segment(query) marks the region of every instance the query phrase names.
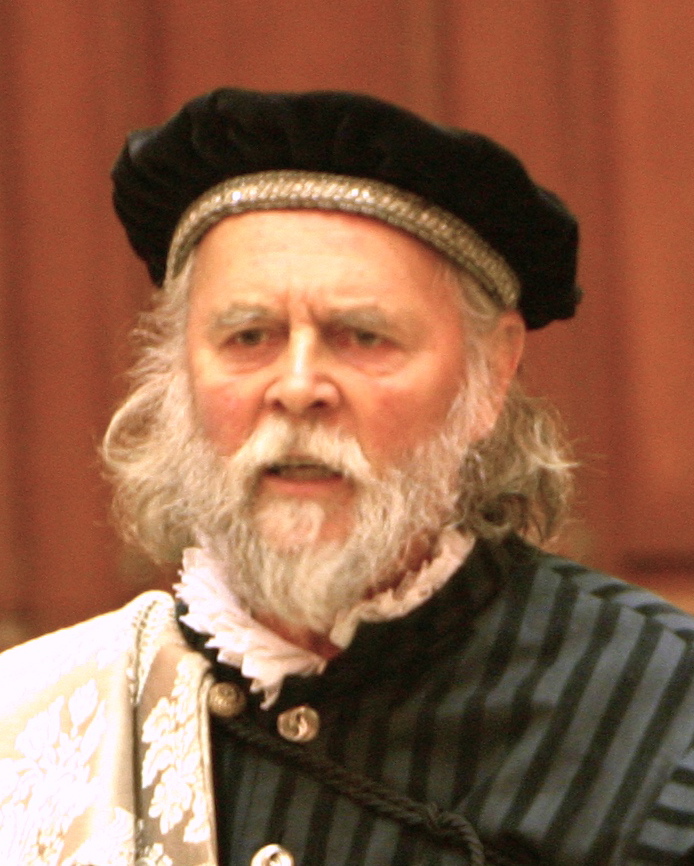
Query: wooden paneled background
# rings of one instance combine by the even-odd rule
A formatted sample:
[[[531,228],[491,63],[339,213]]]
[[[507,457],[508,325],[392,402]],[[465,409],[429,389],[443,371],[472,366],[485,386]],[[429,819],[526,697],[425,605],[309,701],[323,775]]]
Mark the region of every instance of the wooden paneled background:
[[[581,278],[586,296],[578,319],[531,336],[524,376],[533,390],[548,394],[561,409],[583,462],[576,515],[561,545],[572,556],[657,589],[694,610],[694,400],[694,287],[694,146],[694,5],[684,0],[310,0],[0,0],[0,644],[48,630],[115,606],[157,578],[137,557],[121,549],[108,524],[108,492],[100,477],[95,447],[116,400],[124,390],[128,329],[150,293],[142,266],[133,259],[110,207],[109,168],[128,129],[160,122],[189,97],[221,84],[274,89],[338,88],[365,91],[400,103],[439,121],[485,131],[519,153],[539,181],[564,195],[582,221]]]

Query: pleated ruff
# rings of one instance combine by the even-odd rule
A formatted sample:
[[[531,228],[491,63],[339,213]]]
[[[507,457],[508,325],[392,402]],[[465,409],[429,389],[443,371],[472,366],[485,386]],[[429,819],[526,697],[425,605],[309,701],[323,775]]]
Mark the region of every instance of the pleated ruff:
[[[349,649],[330,664],[324,676],[287,679],[276,707],[262,712],[252,697],[249,711],[258,725],[274,732],[278,712],[307,702],[321,714],[321,733],[305,747],[416,799],[467,815],[486,842],[545,864],[672,864],[694,845],[694,620],[648,593],[511,539],[499,547],[479,543],[465,565],[433,599],[401,621],[362,626]],[[301,866],[445,866],[467,862],[465,851],[440,847],[396,821],[378,817],[314,780],[238,742],[231,734],[216,728],[212,737],[221,866],[247,866],[256,850],[271,842],[284,846]],[[236,671],[217,665],[219,678],[238,679]]]

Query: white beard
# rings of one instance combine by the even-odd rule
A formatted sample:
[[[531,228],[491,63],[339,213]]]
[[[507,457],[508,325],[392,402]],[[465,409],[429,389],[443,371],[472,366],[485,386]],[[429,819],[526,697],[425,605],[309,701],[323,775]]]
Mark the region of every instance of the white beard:
[[[413,539],[432,547],[441,531],[453,523],[460,490],[460,469],[468,446],[471,423],[476,416],[475,408],[461,393],[440,433],[416,449],[401,465],[377,476],[355,440],[341,432],[270,417],[231,458],[221,458],[200,438],[195,464],[195,479],[184,485],[188,504],[195,516],[193,534],[224,566],[231,587],[251,612],[269,614],[287,623],[320,634],[328,633],[340,611],[348,609],[374,590],[387,585],[403,573]],[[319,540],[327,513],[321,502],[275,497],[257,503],[257,486],[262,471],[292,453],[307,456],[340,472],[355,487],[352,527],[347,538],[341,542]]]

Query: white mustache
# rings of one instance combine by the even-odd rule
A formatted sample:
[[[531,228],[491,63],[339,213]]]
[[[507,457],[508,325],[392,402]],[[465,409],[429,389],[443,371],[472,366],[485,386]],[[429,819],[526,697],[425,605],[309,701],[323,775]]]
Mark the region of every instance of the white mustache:
[[[235,454],[228,458],[229,469],[247,479],[256,479],[264,472],[279,464],[288,464],[297,462],[317,464],[356,483],[366,483],[374,479],[374,472],[355,437],[339,430],[311,425],[291,423],[281,418],[270,417],[257,428]]]

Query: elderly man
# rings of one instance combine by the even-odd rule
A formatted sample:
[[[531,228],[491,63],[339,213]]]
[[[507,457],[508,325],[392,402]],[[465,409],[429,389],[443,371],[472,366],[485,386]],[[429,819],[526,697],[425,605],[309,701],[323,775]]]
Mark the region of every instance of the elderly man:
[[[263,866],[394,864],[662,864],[679,862],[694,845],[694,702],[692,620],[648,594],[533,547],[553,532],[565,508],[571,462],[548,412],[522,394],[515,380],[526,331],[575,312],[575,221],[554,196],[534,184],[516,158],[483,136],[439,128],[373,98],[338,93],[263,94],[223,89],[193,101],[163,127],[132,134],[115,167],[115,204],[133,245],[162,289],[141,329],[142,349],[131,394],[112,421],[103,446],[123,533],[159,561],[182,557],[176,604],[164,593],[146,593],[124,609],[12,650],[3,659],[3,757],[0,763],[0,846],[5,863]]]

